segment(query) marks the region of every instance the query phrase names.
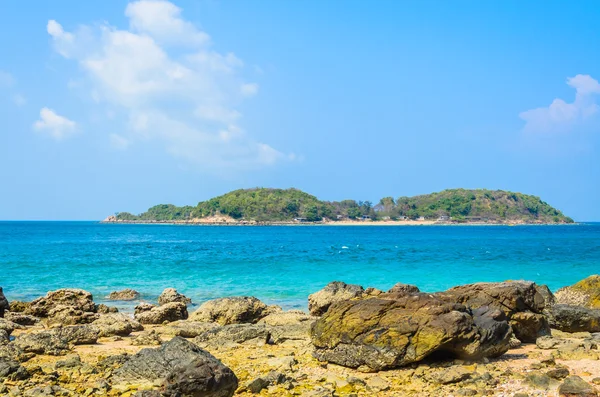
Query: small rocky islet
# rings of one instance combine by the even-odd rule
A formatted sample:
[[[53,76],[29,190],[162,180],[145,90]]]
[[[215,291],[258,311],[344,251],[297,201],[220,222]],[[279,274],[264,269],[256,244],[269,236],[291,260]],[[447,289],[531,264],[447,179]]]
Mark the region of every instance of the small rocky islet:
[[[593,276],[553,293],[546,286],[524,281],[467,284],[436,293],[423,293],[415,286],[398,283],[389,292],[334,281],[308,297],[309,313],[268,305],[253,297],[228,297],[205,302],[192,312],[187,312],[191,299],[168,287],[155,304],[139,301],[141,295],[134,290],[115,291],[108,299],[138,301],[133,316],[118,312],[114,307],[94,303],[91,293],[78,289],[61,289],[29,302],[9,301],[0,288],[0,396],[197,396],[216,397],[262,395],[289,396],[599,396],[600,375],[600,276]]]

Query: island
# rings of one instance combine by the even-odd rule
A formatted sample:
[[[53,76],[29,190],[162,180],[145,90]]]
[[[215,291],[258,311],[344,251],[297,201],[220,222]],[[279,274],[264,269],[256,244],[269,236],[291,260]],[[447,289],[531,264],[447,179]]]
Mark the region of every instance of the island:
[[[170,204],[157,205],[138,215],[127,212],[119,212],[106,218],[104,223],[167,223],[233,225],[277,225],[300,224],[355,225],[397,225],[452,224],[563,224],[573,223],[572,219],[536,196],[501,190],[473,189],[450,189],[434,193],[409,197],[383,197],[376,205],[369,201],[358,201],[350,199],[339,201],[323,201],[312,195],[297,189],[252,188],[236,190],[208,200],[199,202],[196,206],[177,206]]]

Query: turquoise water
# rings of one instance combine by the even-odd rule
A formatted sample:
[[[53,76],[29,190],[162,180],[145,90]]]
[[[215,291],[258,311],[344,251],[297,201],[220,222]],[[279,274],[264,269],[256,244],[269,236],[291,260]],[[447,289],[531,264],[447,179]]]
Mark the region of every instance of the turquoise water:
[[[99,302],[111,291],[128,287],[140,291],[145,299],[153,301],[165,287],[174,287],[199,302],[218,297],[236,295],[253,295],[267,302],[279,304],[287,308],[306,308],[308,295],[335,279],[385,289],[398,282],[415,284],[425,291],[435,291],[470,282],[526,279],[547,284],[554,290],[577,281],[591,274],[600,273],[600,223],[559,226],[499,226],[345,227],[341,226],[257,227],[226,227],[159,225],[112,225],[93,222],[0,222],[0,283],[9,299],[30,300],[51,290],[66,287],[76,287],[89,290]]]

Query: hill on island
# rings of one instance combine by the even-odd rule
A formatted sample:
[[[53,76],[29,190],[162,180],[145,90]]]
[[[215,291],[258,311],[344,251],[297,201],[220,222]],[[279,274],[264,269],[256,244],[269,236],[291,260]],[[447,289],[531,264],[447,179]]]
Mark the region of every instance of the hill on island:
[[[215,216],[226,216],[239,221],[260,222],[288,222],[296,220],[310,222],[343,220],[348,219],[395,220],[411,219],[432,220],[442,219],[457,222],[511,222],[534,223],[570,223],[574,221],[536,196],[499,190],[473,189],[451,189],[440,192],[410,197],[384,197],[375,205],[368,201],[345,200],[339,201],[322,201],[314,196],[294,188],[285,189],[255,188],[236,190],[209,200],[200,202],[195,206],[186,206],[180,207],[169,204],[157,205],[138,215],[122,212],[116,214],[112,221],[150,222],[192,221]]]

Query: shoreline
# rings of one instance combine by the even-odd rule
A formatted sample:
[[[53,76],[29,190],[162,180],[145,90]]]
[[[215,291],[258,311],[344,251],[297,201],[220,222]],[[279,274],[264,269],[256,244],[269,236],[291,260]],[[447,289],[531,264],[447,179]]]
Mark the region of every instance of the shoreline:
[[[183,221],[129,221],[125,220],[113,221],[104,220],[97,223],[104,224],[147,225],[170,225],[193,226],[226,226],[249,227],[272,226],[360,226],[368,227],[379,226],[393,227],[412,226],[514,226],[555,226],[580,225],[580,222],[568,223],[539,223],[517,222],[461,222],[421,221],[338,221],[316,222],[234,222],[227,221],[219,222]]]

